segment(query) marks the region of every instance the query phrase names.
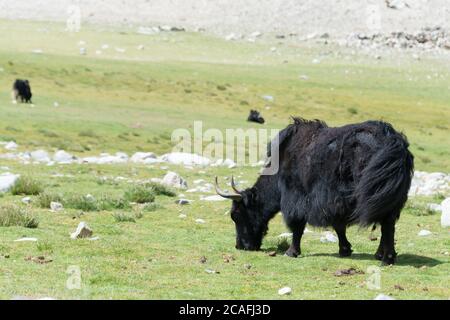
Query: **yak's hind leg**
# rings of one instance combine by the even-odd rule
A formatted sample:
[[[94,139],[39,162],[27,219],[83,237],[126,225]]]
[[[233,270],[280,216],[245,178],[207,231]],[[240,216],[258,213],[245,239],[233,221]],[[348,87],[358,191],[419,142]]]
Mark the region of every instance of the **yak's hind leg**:
[[[381,224],[381,233],[382,233],[379,247],[375,255],[377,259],[381,260],[384,265],[390,265],[394,264],[397,254],[395,250],[395,242],[394,238],[395,234],[395,220],[396,220],[394,216],[390,216],[384,220]]]
[[[351,245],[346,236],[346,225],[344,224],[335,224],[333,226],[338,236],[339,242],[339,255],[342,257],[346,257],[351,256],[352,252]]]
[[[302,219],[298,220],[289,221],[288,226],[292,232],[293,234],[292,242],[289,248],[286,252],[285,255],[287,256],[296,258],[297,256],[301,254],[300,244],[301,240],[306,224],[306,219]]]

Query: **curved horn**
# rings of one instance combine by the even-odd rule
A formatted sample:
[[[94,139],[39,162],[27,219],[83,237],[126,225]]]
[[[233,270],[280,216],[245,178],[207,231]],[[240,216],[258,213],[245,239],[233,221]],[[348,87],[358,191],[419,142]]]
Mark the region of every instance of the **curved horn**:
[[[242,196],[239,194],[229,194],[221,190],[218,184],[218,178],[216,175],[215,180],[215,187],[216,193],[220,196],[224,198],[229,199],[236,201],[240,201],[242,200]]]
[[[238,194],[242,194],[242,191],[237,188],[234,180],[234,176],[232,176],[231,182],[231,186],[234,191]]]

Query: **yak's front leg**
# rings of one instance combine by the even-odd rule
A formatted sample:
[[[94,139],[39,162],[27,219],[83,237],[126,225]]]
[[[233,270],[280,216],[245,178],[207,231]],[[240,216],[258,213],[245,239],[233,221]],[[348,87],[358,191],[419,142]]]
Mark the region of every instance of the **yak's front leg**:
[[[288,226],[292,232],[293,233],[292,242],[289,248],[286,252],[285,255],[290,257],[294,257],[295,258],[301,254],[300,244],[301,240],[306,224],[306,219],[301,219],[303,220],[299,220],[291,221],[288,225]]]
[[[338,236],[339,242],[339,255],[342,257],[346,257],[351,256],[352,252],[351,245],[346,236],[346,225],[344,224],[337,224],[333,226]]]

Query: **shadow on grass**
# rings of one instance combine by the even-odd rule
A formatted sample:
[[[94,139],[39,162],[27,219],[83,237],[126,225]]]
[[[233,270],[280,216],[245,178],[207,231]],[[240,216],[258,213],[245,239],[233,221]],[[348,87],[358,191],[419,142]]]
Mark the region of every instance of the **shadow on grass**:
[[[432,258],[418,255],[410,254],[399,254],[396,261],[395,265],[402,266],[410,266],[418,268],[423,266],[432,267],[445,263],[445,262]],[[368,260],[380,262],[373,257],[375,256],[371,254],[361,253],[355,253],[350,257],[341,258],[337,253],[330,254],[322,253],[312,254],[306,256],[305,258],[312,257],[335,257],[340,259],[357,260]]]

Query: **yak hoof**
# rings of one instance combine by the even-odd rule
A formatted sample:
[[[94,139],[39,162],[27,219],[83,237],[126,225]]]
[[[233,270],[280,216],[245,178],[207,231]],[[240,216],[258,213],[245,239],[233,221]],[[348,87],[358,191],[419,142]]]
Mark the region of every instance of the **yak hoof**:
[[[288,256],[293,258],[297,258],[300,253],[299,251],[292,248],[290,248],[285,252],[285,256]]]
[[[383,260],[383,254],[384,256],[383,252],[379,252],[377,251],[374,256],[376,260],[380,260],[379,261]]]
[[[348,247],[344,247],[339,250],[339,253],[340,257],[347,257],[351,256],[351,255],[353,251],[352,249]]]
[[[396,259],[396,255],[394,254],[386,254],[388,255],[384,255],[382,259],[382,265],[385,266],[394,265]]]

